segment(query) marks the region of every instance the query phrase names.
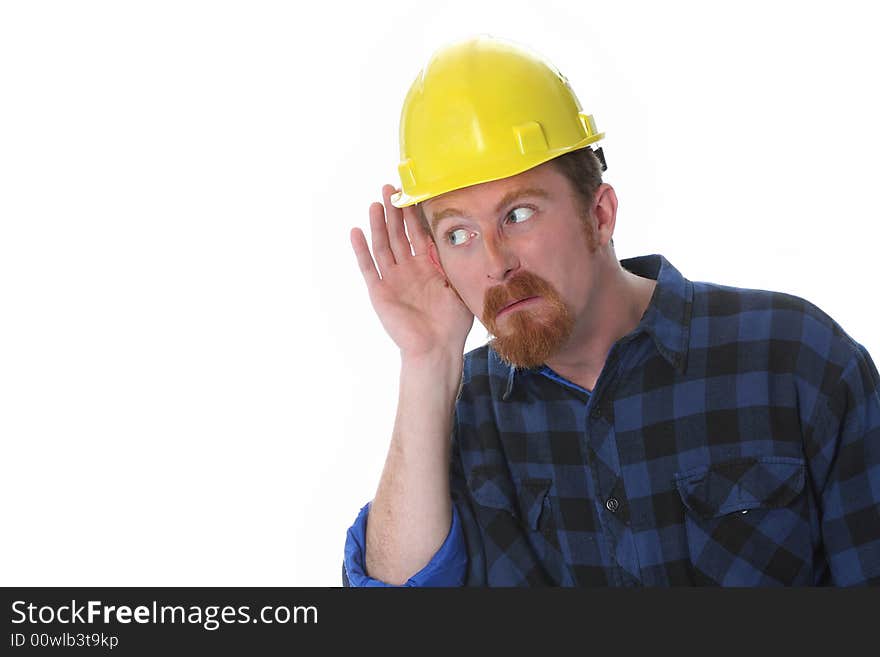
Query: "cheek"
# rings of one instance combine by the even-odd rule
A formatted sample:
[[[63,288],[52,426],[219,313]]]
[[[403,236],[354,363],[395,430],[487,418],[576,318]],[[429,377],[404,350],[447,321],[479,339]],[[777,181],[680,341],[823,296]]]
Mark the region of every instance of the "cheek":
[[[556,255],[551,258],[544,257],[540,268],[536,266],[532,271],[541,276],[551,284],[566,303],[570,305],[583,298],[585,292],[589,289],[592,272],[590,265],[590,257],[585,244],[578,244],[573,235],[572,241],[561,241],[548,246],[548,252]]]
[[[462,288],[455,288],[462,300],[471,312],[478,317],[482,316],[484,300],[484,292],[472,286],[468,287]]]
[[[482,314],[485,290],[471,277],[458,272],[454,275],[450,275],[447,270],[447,280],[469,310],[479,318]]]

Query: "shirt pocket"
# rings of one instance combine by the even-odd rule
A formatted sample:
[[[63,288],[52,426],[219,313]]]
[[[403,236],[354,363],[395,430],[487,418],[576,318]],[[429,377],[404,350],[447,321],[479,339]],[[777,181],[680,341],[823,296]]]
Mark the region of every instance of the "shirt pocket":
[[[559,586],[569,581],[570,577],[559,544],[559,536],[554,511],[554,485],[551,479],[535,477],[512,480],[507,473],[478,470],[467,480],[475,503],[474,508],[483,538],[483,544],[491,573],[493,563],[500,563],[507,574],[505,581],[510,581],[509,573],[516,573],[514,581],[531,586]]]
[[[490,544],[507,553],[517,551],[516,542],[522,538],[539,561],[544,561],[543,565],[552,578],[562,577],[552,565],[561,558],[558,533],[554,510],[554,486],[551,478],[531,478],[513,479],[505,472],[487,468],[476,468],[469,477],[468,482],[482,529],[490,540]]]
[[[506,475],[495,470],[483,469],[474,469],[469,480],[469,487],[476,503],[481,506],[498,511],[504,511],[530,530],[538,531],[552,520],[550,493],[552,486],[552,480],[543,478],[528,478],[514,481]]]
[[[674,481],[684,507],[687,548],[697,584],[736,586],[763,586],[805,584],[810,582],[812,546],[807,498],[805,491],[805,463],[803,458],[764,456],[718,462],[676,474]]]

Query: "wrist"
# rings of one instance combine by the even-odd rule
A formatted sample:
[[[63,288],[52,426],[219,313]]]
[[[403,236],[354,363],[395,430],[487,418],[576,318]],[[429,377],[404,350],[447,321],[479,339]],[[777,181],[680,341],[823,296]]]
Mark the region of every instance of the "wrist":
[[[457,397],[463,372],[464,360],[462,351],[438,350],[430,352],[417,354],[401,354],[401,367],[400,374],[401,390],[407,390],[420,396],[430,396],[445,405]]]
[[[401,358],[401,364],[404,369],[415,368],[421,369],[426,368],[439,368],[443,369],[452,368],[456,369],[461,367],[463,363],[463,344],[460,348],[440,347],[434,348],[429,351],[419,352],[400,352]]]

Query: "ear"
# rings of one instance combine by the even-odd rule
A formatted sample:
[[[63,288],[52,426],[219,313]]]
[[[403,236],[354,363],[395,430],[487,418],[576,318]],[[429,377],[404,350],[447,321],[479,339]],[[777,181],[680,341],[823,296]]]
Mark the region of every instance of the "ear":
[[[611,240],[615,228],[618,203],[615,191],[608,183],[602,183],[597,190],[594,199],[593,213],[596,219],[597,237],[599,244],[603,246]]]
[[[434,268],[445,278],[448,278],[440,262],[439,256],[436,249],[436,243],[432,240],[428,247],[428,254]]]

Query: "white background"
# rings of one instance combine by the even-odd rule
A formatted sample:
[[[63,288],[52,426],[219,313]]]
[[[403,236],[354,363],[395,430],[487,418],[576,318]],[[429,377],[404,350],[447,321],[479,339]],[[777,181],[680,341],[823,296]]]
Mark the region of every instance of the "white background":
[[[880,100],[877,91],[878,40],[870,3],[744,2],[517,2],[152,2],[3,2],[0,10],[0,585],[339,585],[345,532],[378,483],[396,408],[399,356],[372,311],[349,244],[350,227],[367,225],[367,209],[385,182],[397,184],[397,122],[404,93],[433,49],[450,40],[484,31],[526,44],[556,63],[606,136],[607,178],[621,199],[615,241],[618,258],[661,252],[689,279],[785,291],[808,299],[830,314],[878,360],[880,349],[876,296]],[[484,343],[486,331],[476,322],[467,348]]]

